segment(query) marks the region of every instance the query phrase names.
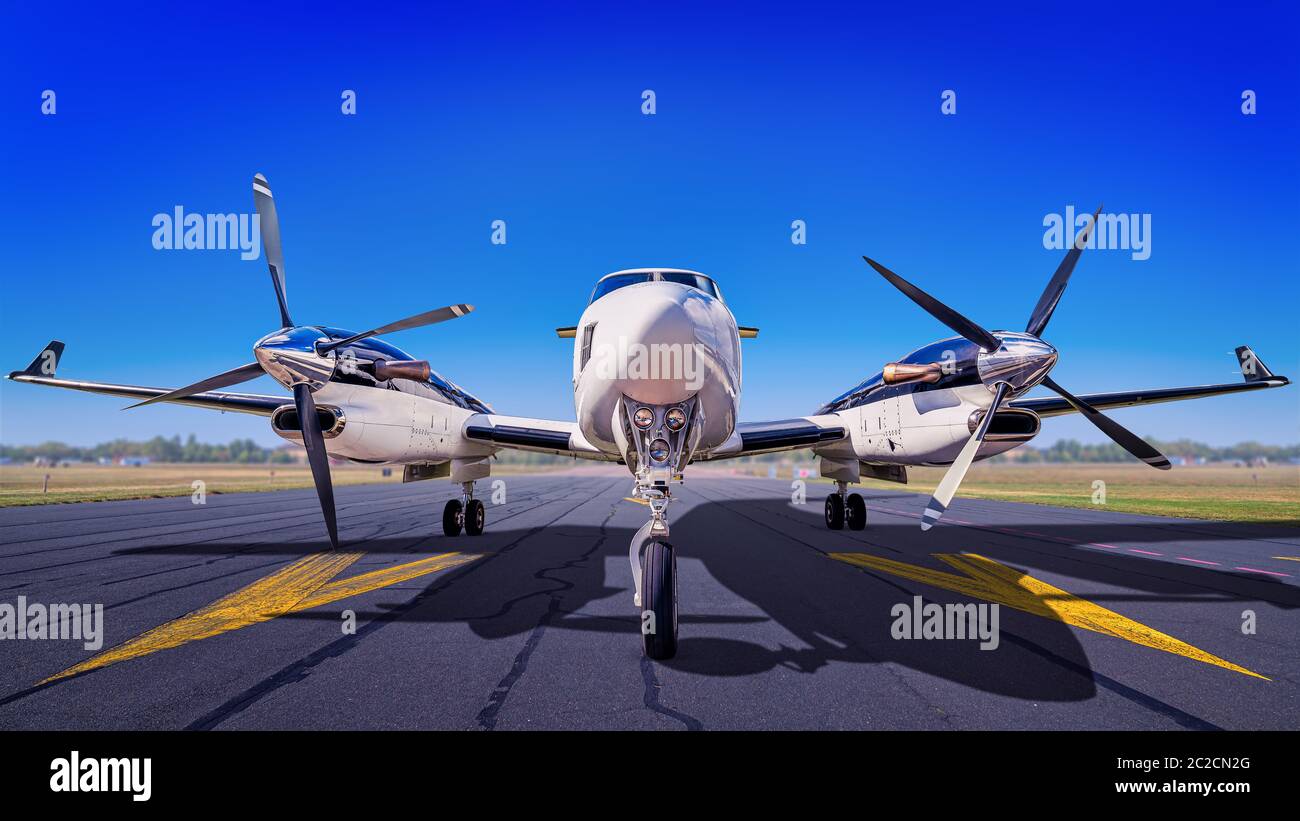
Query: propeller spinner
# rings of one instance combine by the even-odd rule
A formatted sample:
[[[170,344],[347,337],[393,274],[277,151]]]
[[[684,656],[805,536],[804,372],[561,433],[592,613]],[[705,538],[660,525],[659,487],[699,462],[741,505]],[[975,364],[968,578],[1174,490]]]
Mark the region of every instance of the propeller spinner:
[[[451,305],[406,318],[344,339],[334,340],[318,327],[294,325],[288,309],[285,274],[277,212],[270,187],[264,175],[256,174],[253,181],[254,203],[260,218],[260,227],[269,271],[277,301],[281,327],[256,342],[253,350],[256,361],[133,405],[129,408],[177,399],[246,382],[266,374],[292,390],[310,466],[331,543],[336,550],[339,546],[335,503],[324,438],[313,395],[328,383],[337,365],[336,349],[376,335],[430,325],[461,317],[473,311],[473,306],[466,304]]]

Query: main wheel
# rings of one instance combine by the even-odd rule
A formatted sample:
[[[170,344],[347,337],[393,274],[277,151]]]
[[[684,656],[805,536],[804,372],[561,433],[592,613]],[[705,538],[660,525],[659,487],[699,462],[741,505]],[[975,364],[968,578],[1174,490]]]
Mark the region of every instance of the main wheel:
[[[678,633],[677,583],[675,553],[670,544],[660,541],[653,541],[645,548],[642,558],[642,599],[643,607],[641,619],[645,655],[652,659],[671,659],[676,654]]]
[[[867,522],[867,511],[863,498],[860,494],[854,493],[848,496],[846,507],[846,521],[850,530],[863,530]]]
[[[825,507],[825,517],[826,525],[829,529],[836,530],[840,530],[844,527],[845,515],[844,501],[838,493],[833,493],[827,496]]]
[[[458,499],[453,499],[448,501],[444,509],[442,523],[444,534],[448,536],[458,536],[461,532],[464,520],[462,503]]]
[[[474,536],[480,535],[483,531],[485,523],[485,509],[483,503],[479,500],[475,499],[471,499],[465,509],[464,521],[465,531],[467,535]]]

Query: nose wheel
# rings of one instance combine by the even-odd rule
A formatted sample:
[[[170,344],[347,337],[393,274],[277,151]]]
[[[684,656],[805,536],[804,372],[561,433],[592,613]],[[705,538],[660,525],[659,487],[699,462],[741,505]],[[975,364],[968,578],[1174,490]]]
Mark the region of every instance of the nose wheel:
[[[668,542],[657,540],[650,543],[644,551],[642,557],[643,608],[641,616],[641,625],[645,655],[651,659],[662,660],[673,658],[677,649],[678,629],[677,578],[675,552]]]
[[[464,501],[456,499],[449,500],[444,507],[442,525],[444,534],[448,536],[459,536],[463,529],[466,535],[475,536],[482,534],[485,526],[486,512],[482,502],[472,497],[473,488],[471,483],[466,483]]]
[[[847,525],[852,530],[862,530],[866,527],[867,515],[865,502],[859,493],[846,494],[847,483],[840,481],[838,491],[828,495],[825,504],[825,520],[827,528],[833,530],[841,530]]]

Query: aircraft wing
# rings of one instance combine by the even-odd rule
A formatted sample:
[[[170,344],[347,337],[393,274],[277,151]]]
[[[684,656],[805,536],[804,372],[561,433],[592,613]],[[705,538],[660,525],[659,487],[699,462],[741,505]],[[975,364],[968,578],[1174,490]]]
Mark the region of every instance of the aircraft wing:
[[[526,451],[564,455],[600,461],[618,461],[617,457],[604,453],[588,442],[579,429],[576,422],[570,422],[489,414],[475,414],[467,419],[463,428],[463,434],[468,439],[491,443],[503,447]]]
[[[809,448],[846,438],[849,433],[838,415],[830,414],[772,421],[739,423],[731,437],[725,443],[706,455],[695,457],[694,461],[706,461]]]
[[[1289,378],[1275,375],[1263,364],[1249,347],[1243,346],[1237,349],[1237,354],[1245,379],[1241,382],[1081,395],[1077,397],[1098,410],[1103,410],[1164,402],[1179,401],[1240,392],[1282,387],[1290,383]],[[1044,417],[1056,416],[1076,412],[1075,408],[1060,397],[1015,399],[1008,404],[1013,408],[1030,410]]]
[[[63,342],[52,341],[25,370],[11,372],[7,378],[13,381],[111,395],[140,400],[151,399],[168,393],[173,389],[85,381],[56,378],[55,371],[64,348]],[[269,416],[279,407],[293,403],[293,398],[252,394],[209,391],[166,402],[216,410]]]

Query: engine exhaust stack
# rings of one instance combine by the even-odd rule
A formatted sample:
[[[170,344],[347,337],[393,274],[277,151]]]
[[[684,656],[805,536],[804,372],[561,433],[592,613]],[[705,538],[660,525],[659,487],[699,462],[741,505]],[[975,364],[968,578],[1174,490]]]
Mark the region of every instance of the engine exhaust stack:
[[[934,383],[939,381],[942,375],[942,367],[939,363],[921,364],[895,363],[887,363],[882,370],[882,379],[885,384],[900,384],[914,382]]]

